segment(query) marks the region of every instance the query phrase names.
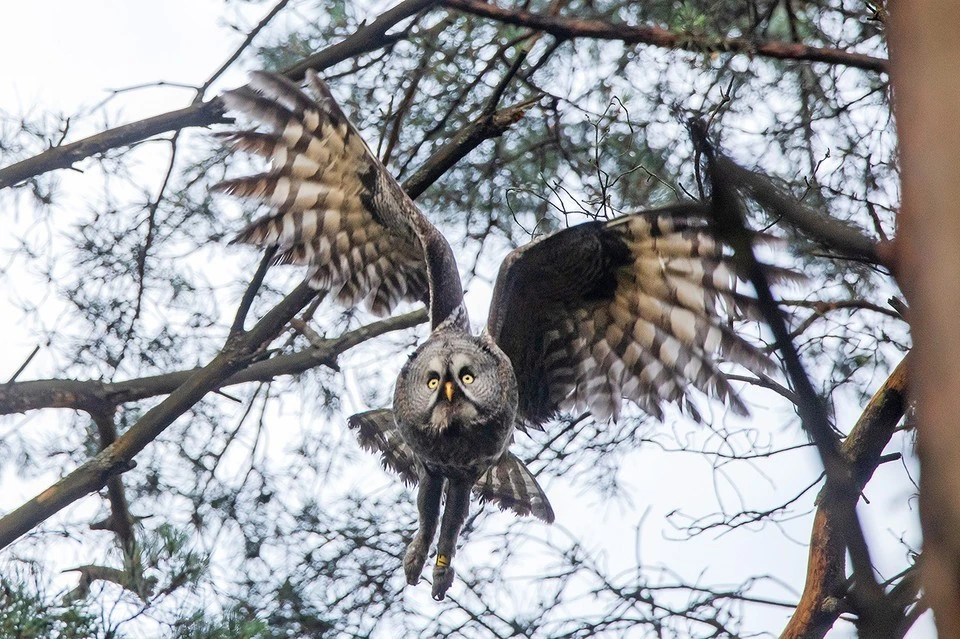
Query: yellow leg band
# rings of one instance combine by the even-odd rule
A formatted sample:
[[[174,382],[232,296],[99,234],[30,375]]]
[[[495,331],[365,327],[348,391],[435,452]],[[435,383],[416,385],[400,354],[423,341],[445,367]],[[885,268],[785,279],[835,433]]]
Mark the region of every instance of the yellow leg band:
[[[450,563],[450,558],[443,554],[437,556],[436,566],[441,567],[448,567]]]

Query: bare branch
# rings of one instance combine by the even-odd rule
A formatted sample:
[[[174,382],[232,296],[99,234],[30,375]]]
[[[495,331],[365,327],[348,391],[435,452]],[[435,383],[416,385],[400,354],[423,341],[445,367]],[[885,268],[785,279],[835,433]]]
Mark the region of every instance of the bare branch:
[[[275,245],[267,248],[256,271],[241,300],[232,325],[229,334],[232,337],[242,332],[246,317],[267,272],[277,251],[278,247]]]
[[[294,315],[314,297],[316,293],[304,282],[263,317],[250,331],[229,339],[221,352],[207,365],[193,374],[164,400],[150,410],[134,425],[109,446],[42,493],[0,519],[0,548],[5,547],[35,526],[74,501],[103,487],[111,476],[128,470],[135,466],[133,458],[178,418],[204,397],[208,393],[244,367],[247,358],[282,329]]]
[[[107,383],[96,380],[51,379],[22,382],[0,387],[0,415],[16,413],[45,408],[67,408],[92,412],[104,405],[113,404],[118,405],[171,393],[203,369],[196,368],[120,382]],[[406,314],[375,322],[344,334],[337,338],[322,340],[314,347],[290,354],[278,355],[266,360],[256,362],[222,381],[215,389],[256,381],[269,381],[278,377],[299,374],[319,365],[330,365],[341,353],[363,341],[389,332],[410,328],[426,321],[426,311],[422,309]]]
[[[404,189],[414,198],[421,194],[425,189],[483,141],[502,135],[507,129],[522,118],[528,108],[540,100],[540,95],[495,112],[481,116],[459,132],[433,155],[430,160],[413,173],[403,184]]]
[[[189,107],[111,129],[67,145],[59,146],[0,170],[0,189],[12,186],[28,178],[57,169],[67,168],[84,159],[110,149],[129,145],[166,132],[196,126],[205,126],[233,121],[224,117],[224,108],[218,97],[209,101],[194,104]],[[430,5],[435,0],[408,0],[381,16],[369,25],[364,25],[348,38],[308,58],[285,73],[293,79],[302,79],[307,68],[320,70],[361,54],[389,46],[404,36],[385,37],[386,31],[397,23]]]
[[[806,308],[813,310],[815,315],[824,315],[836,310],[868,310],[874,312],[896,319],[903,319],[902,315],[896,311],[886,307],[875,304],[866,300],[853,299],[824,301],[820,300],[782,299],[779,301],[782,305],[795,307]]]
[[[363,25],[348,38],[314,55],[308,57],[284,72],[287,77],[296,80],[302,80],[308,69],[320,70],[339,62],[375,50],[389,47],[406,36],[405,32],[390,35],[386,33],[398,23],[436,4],[437,0],[407,0],[382,14],[369,25]]]
[[[44,152],[0,170],[0,189],[12,186],[28,178],[57,169],[67,168],[86,158],[111,149],[132,144],[165,132],[196,126],[207,126],[231,121],[224,117],[223,107],[219,99],[207,102],[117,127],[69,144],[52,148]]]

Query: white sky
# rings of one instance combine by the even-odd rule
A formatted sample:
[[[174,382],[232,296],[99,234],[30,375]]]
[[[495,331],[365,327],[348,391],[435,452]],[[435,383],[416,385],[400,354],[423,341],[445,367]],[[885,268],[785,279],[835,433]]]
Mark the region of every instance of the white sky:
[[[42,109],[72,113],[102,101],[108,90],[158,81],[195,84],[207,78],[240,42],[242,36],[223,27],[224,3],[220,0],[166,0],[162,2],[36,0],[5,3],[0,22],[0,60],[4,61],[0,82],[0,110],[15,114]],[[583,505],[583,497],[574,488],[554,481],[545,486],[565,527],[586,539],[614,538],[604,559],[611,566],[634,560],[634,529],[639,521],[637,512],[645,515],[642,553],[646,562],[667,564],[692,581],[705,569],[709,584],[728,572],[732,581],[756,572],[773,575],[791,585],[771,597],[790,601],[790,588],[799,593],[804,577],[809,518],[734,539],[709,537],[682,543],[670,539],[669,526],[664,525],[669,512],[681,502],[686,512],[713,512],[719,494],[732,510],[738,508],[738,490],[746,490],[752,508],[775,505],[795,486],[805,484],[815,463],[808,454],[792,457],[799,467],[738,468],[728,482],[714,472],[705,461],[693,459],[678,463],[678,456],[651,449],[632,455],[620,473],[631,486],[636,511],[628,511],[626,518],[617,504],[601,508],[598,516],[576,514],[596,512],[596,504]],[[903,527],[902,518],[917,517],[902,507],[909,494],[894,468],[882,467],[867,490],[873,504],[864,511],[881,565],[901,566],[904,551],[895,538]],[[188,105],[193,93],[175,88],[158,88],[122,94],[111,108],[120,121],[132,121]],[[8,302],[0,291],[0,380],[8,377],[35,345],[34,337],[28,334],[7,309]],[[0,511],[14,507],[50,483],[49,476],[25,483],[5,475],[0,496]],[[781,609],[752,609],[746,627],[778,632],[789,613]],[[243,82],[243,67],[224,78],[221,89]],[[255,23],[269,6],[247,7],[247,23]],[[930,624],[917,626],[911,637],[932,636]],[[767,424],[784,423],[782,415],[768,415]],[[813,493],[802,502],[809,508]],[[28,370],[21,379],[35,378]]]
[[[194,84],[202,82],[240,41],[238,36],[227,39],[222,28],[223,3],[211,0],[167,0],[155,3],[118,0],[81,2],[37,0],[30,2],[6,3],[0,28],[0,53],[6,62],[0,85],[0,95],[7,110],[43,105],[71,111],[99,100],[107,89],[115,89],[158,80]],[[153,94],[154,112],[145,105],[137,110],[142,114],[159,113],[175,103]],[[131,119],[138,114],[131,110]]]

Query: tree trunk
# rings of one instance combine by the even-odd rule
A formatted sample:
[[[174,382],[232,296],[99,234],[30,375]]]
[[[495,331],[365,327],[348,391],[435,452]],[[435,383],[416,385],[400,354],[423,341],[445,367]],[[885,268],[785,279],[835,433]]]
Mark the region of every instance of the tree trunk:
[[[915,352],[911,374],[911,391],[918,407],[918,436],[921,464],[920,507],[924,541],[922,573],[925,595],[933,609],[940,637],[960,637],[960,433],[957,422],[957,400],[960,396],[960,332],[956,321],[960,314],[960,156],[960,37],[960,5],[951,0],[925,0],[894,5],[890,27],[892,71],[901,154],[903,194],[897,245],[898,278],[911,304],[910,316]]]

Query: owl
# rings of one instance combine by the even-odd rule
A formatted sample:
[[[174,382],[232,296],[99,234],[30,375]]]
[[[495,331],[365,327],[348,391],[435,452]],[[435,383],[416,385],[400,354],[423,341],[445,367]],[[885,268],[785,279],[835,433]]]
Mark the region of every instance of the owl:
[[[374,313],[387,314],[402,300],[424,303],[429,310],[431,333],[403,366],[396,383],[393,407],[354,415],[349,421],[363,447],[381,453],[383,464],[417,487],[418,529],[402,560],[407,584],[418,584],[439,525],[432,585],[432,597],[442,600],[453,581],[458,535],[468,514],[471,494],[517,513],[553,522],[555,512],[533,474],[509,449],[516,430],[539,429],[558,414],[589,410],[597,420],[616,419],[625,400],[662,420],[664,403],[675,402],[698,418],[690,397],[698,391],[724,401],[736,414],[747,415],[747,409],[718,365],[729,360],[756,372],[768,372],[772,364],[760,350],[734,332],[729,320],[753,314],[756,300],[737,290],[738,278],[728,250],[711,235],[702,205],[688,203],[569,227],[513,250],[499,268],[485,330],[472,334],[456,261],[450,246],[370,150],[315,72],[306,74],[312,97],[283,76],[255,71],[248,86],[224,94],[225,106],[250,118],[257,128],[220,134],[231,148],[267,158],[267,172],[225,181],[217,189],[269,205],[271,211],[239,232],[235,241],[276,248],[276,262],[306,265],[310,285],[331,293],[348,308],[362,303]]]

